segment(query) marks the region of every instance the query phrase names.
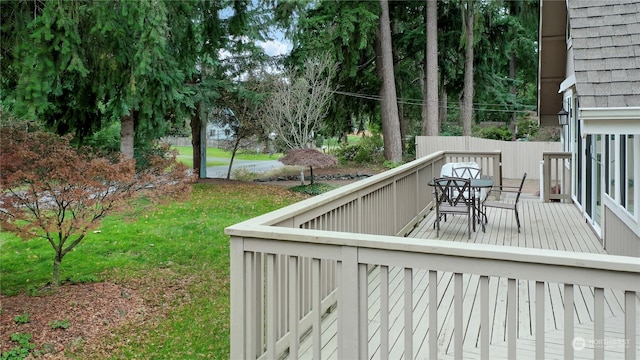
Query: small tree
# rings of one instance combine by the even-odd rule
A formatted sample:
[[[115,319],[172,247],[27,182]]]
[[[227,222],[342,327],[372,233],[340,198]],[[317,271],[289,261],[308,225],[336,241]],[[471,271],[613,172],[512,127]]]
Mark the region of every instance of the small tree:
[[[52,284],[55,288],[60,282],[60,265],[64,257],[85,238],[88,231],[97,227],[104,216],[127,207],[137,196],[144,195],[153,200],[159,199],[165,195],[187,195],[190,188],[190,177],[185,166],[175,161],[175,153],[168,153],[164,156],[152,156],[143,171],[136,173],[135,160],[121,158],[113,160],[98,156],[86,148],[75,148],[70,145],[70,136],[62,137],[41,131],[31,133],[13,128],[2,128],[0,132],[0,143],[2,151],[0,158],[0,225],[4,231],[12,232],[25,240],[39,238],[48,241],[54,251]]]
[[[323,153],[315,149],[290,149],[283,158],[279,159],[282,163],[286,165],[305,166],[309,166],[310,170],[310,182],[313,186],[314,182],[313,167],[322,168],[337,165],[338,161],[335,156]],[[301,169],[301,180],[303,186],[304,184],[304,171]]]
[[[319,131],[322,121],[327,113],[329,103],[333,94],[331,82],[336,72],[337,66],[328,56],[307,60],[303,69],[289,69],[273,81],[269,98],[265,103],[263,117],[264,127],[276,133],[280,142],[290,149],[308,147],[313,144],[313,137]]]
[[[232,166],[237,152],[241,147],[245,148],[256,145],[265,131],[260,120],[262,113],[262,104],[264,101],[264,94],[257,92],[262,85],[256,78],[251,78],[240,85],[239,83],[235,89],[223,92],[221,103],[224,109],[218,112],[219,114],[212,122],[224,126],[226,125],[230,127],[233,137],[229,147],[232,153],[227,175],[227,179],[230,179]]]

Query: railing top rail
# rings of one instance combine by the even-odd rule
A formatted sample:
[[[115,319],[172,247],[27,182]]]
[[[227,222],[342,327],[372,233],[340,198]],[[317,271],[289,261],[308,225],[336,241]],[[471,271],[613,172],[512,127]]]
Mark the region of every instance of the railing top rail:
[[[461,154],[466,155],[475,156],[492,155],[496,155],[501,154],[501,150],[478,151],[474,150],[444,150],[446,151],[441,151],[447,156],[453,156]]]
[[[544,153],[543,151],[543,156],[556,157],[571,157],[573,153],[569,152],[549,152],[545,151]]]
[[[545,265],[554,265],[568,267],[631,273],[640,276],[640,264],[637,258],[624,256],[531,248],[502,246],[489,244],[461,243],[442,240],[413,238],[316,230],[252,225],[242,223],[228,229],[229,235],[240,237],[309,244],[353,247],[427,254],[441,255],[474,259],[494,260]],[[638,284],[632,285],[640,292],[640,280]]]
[[[269,225],[278,223],[284,220],[289,219],[305,212],[312,208],[320,206],[340,199],[350,194],[379,186],[387,181],[403,174],[414,170],[424,164],[432,163],[439,160],[444,159],[448,156],[468,155],[477,156],[494,156],[502,153],[498,150],[491,151],[441,151],[435,152],[427,156],[419,158],[410,162],[371,177],[346,185],[327,193],[313,197],[269,213],[245,221],[244,223]],[[236,227],[234,225],[229,228]]]
[[[446,152],[440,151],[412,161],[392,169],[341,187],[331,191],[299,202],[260,216],[245,221],[239,224],[233,225],[224,230],[227,234],[231,234],[226,229],[231,229],[241,224],[264,225],[271,225],[298,215],[303,213],[308,210],[340,199],[350,194],[370,188],[375,188],[386,181],[410,171],[426,163],[432,163],[444,158]]]

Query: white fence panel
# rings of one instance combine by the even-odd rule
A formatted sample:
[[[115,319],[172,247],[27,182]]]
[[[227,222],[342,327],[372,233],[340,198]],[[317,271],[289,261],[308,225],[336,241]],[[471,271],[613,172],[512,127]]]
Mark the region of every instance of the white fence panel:
[[[502,178],[519,179],[525,172],[528,174],[527,178],[539,180],[539,164],[543,157],[543,152],[555,152],[562,151],[562,146],[560,142],[512,142],[477,138],[466,136],[418,136],[416,139],[416,157],[419,158],[438,151],[458,151],[460,150],[481,152],[499,150],[502,152]]]

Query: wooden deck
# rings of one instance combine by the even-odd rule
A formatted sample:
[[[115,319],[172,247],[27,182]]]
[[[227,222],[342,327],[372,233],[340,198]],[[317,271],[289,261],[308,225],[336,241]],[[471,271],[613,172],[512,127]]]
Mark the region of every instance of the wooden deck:
[[[521,233],[518,233],[513,211],[489,209],[486,233],[480,227],[467,238],[465,216],[449,216],[446,222],[441,223],[440,240],[595,253],[607,253],[573,204],[543,203],[536,198],[524,196],[520,201]],[[513,291],[517,302],[517,358],[536,359],[535,351],[537,283],[516,279],[509,288],[509,279],[492,277],[488,280],[490,335],[489,358],[494,359],[508,359],[507,341],[513,329],[508,329],[508,293]],[[463,338],[464,358],[480,358],[479,342],[481,337],[481,287],[486,286],[477,275],[462,274]],[[564,304],[566,297],[564,284],[544,283],[545,359],[564,359]],[[594,339],[594,289],[587,286],[574,286],[573,290],[574,308],[574,338],[577,342],[573,354],[578,359],[593,359],[595,346],[600,346],[601,339]],[[453,359],[454,323],[461,323],[454,316],[454,292],[456,286],[460,287],[453,273],[437,272],[437,286],[438,358]],[[430,294],[428,270],[419,270],[412,273],[413,323],[414,338],[424,338],[422,342],[414,342],[413,354],[416,359],[428,359],[430,347],[428,343]],[[604,359],[623,359],[625,355],[624,314],[625,295],[620,291],[606,289],[604,293],[605,341]],[[403,288],[406,284],[402,268],[389,268],[389,359],[402,359],[404,350],[403,340]],[[380,279],[385,276],[377,265],[371,269],[368,276],[369,310],[368,314],[369,334],[368,358],[380,359]],[[322,324],[323,359],[337,359],[335,334],[339,309],[325,314]],[[409,237],[437,239],[433,224],[435,213],[431,212],[411,233]],[[303,342],[299,358],[313,358],[310,342]],[[636,329],[640,329],[640,319],[638,319]],[[636,310],[640,303],[635,297]],[[635,356],[640,359],[640,348]],[[581,338],[585,346],[582,350]],[[640,343],[640,335],[636,343]]]

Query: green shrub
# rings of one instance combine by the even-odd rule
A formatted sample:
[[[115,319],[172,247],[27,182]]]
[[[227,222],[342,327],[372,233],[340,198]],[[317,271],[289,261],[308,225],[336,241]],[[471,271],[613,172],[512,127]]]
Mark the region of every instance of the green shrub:
[[[341,144],[338,149],[334,150],[334,154],[342,164],[353,162],[358,164],[367,163],[376,163],[384,161],[383,146],[384,146],[382,137],[377,134],[372,136],[364,137],[360,142],[353,144]]]
[[[100,150],[108,154],[116,153],[120,151],[121,131],[121,124],[119,121],[115,121],[88,137],[84,139],[84,143],[87,145]]]
[[[539,126],[536,121],[530,120],[522,120],[517,123],[517,132],[516,137],[520,139],[523,138],[530,139],[536,137],[539,131]]]
[[[243,168],[239,168],[232,171],[232,177],[234,180],[245,181],[252,181],[256,179],[257,177],[256,173],[252,172],[248,168],[244,167]]]
[[[25,359],[29,355],[30,351],[35,348],[35,344],[30,342],[32,335],[28,334],[15,333],[11,335],[11,341],[18,343],[18,346],[15,347],[8,351],[4,352],[0,355],[0,360],[14,360]]]
[[[536,135],[529,138],[529,140],[534,141],[549,141],[551,142],[556,141],[560,141],[560,137],[561,129],[559,126],[545,126],[540,128]]]
[[[27,313],[23,313],[23,314],[15,316],[14,319],[15,323],[18,324],[25,324],[30,322],[30,315]]]
[[[441,127],[440,135],[443,136],[462,136],[462,128],[460,125],[449,123],[443,123]]]
[[[65,329],[69,328],[71,324],[68,318],[63,320],[54,320],[49,323],[50,327],[53,329],[59,329],[57,328]]]
[[[500,127],[490,127],[484,128],[480,130],[480,138],[499,140],[508,141],[512,140],[512,132],[505,126]]]
[[[416,140],[415,142],[416,135],[410,135],[407,140],[405,146],[406,157],[410,159],[415,159],[416,155]]]
[[[313,196],[321,194],[332,190],[337,188],[338,186],[322,183],[313,183],[315,184],[300,185],[289,188],[289,190]]]

